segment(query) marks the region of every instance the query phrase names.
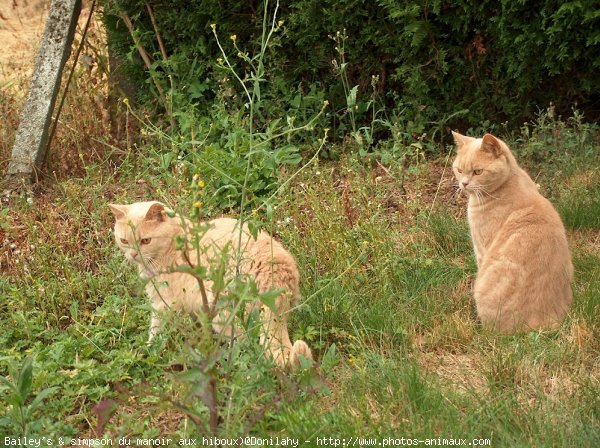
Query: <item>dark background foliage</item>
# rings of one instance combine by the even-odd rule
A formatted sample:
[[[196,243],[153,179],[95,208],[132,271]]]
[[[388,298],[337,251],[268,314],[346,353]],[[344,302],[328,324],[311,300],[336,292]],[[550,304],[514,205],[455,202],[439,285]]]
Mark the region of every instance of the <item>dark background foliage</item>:
[[[389,120],[400,120],[414,135],[430,131],[432,125],[443,131],[448,127],[467,128],[507,122],[509,126],[517,126],[551,104],[559,114],[570,115],[573,108],[579,109],[591,121],[600,117],[600,6],[596,0],[567,1],[549,0],[527,1],[434,1],[283,0],[277,18],[285,22],[268,55],[267,62],[269,77],[264,93],[273,100],[261,118],[280,116],[298,102],[298,94],[326,98],[333,106],[325,124],[338,130],[337,136],[343,136],[346,100],[339,77],[339,56],[333,36],[345,30],[346,74],[352,87],[358,85],[359,123],[364,124],[373,119],[368,107],[374,108]],[[147,2],[136,0],[104,0],[104,15],[108,28],[111,51],[128,59],[127,77],[136,83],[139,97],[146,102],[151,101],[153,88],[128,31],[120,17],[125,14],[131,17],[142,44],[155,60],[152,70],[170,92],[175,109],[191,105],[201,115],[209,115],[222,75],[215,67],[215,62],[221,55],[210,27],[213,22],[226,49],[234,54],[229,36],[235,34],[240,47],[251,53],[260,46],[264,2],[235,0],[175,0],[150,2],[168,54],[167,61],[162,58],[147,10]],[[371,86],[372,76],[379,76],[374,93]]]

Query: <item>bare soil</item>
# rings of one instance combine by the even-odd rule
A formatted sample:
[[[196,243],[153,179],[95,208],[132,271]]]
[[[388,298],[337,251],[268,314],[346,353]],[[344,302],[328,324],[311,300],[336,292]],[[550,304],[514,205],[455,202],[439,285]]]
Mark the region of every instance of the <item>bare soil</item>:
[[[0,42],[2,42],[2,50],[0,54],[0,88],[8,86],[22,79],[29,79],[32,72],[38,47],[40,42],[51,0],[0,0]]]

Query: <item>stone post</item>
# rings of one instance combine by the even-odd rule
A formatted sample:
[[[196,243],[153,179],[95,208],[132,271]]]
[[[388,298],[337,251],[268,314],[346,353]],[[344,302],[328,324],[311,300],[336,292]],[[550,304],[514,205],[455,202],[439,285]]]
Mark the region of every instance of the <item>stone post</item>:
[[[30,85],[28,96],[23,110],[20,124],[16,136],[11,158],[5,178],[7,188],[14,188],[23,182],[31,183],[44,160],[48,144],[49,130],[52,119],[52,114],[59,91],[63,70],[69,56],[77,22],[81,9],[81,0],[52,0],[41,43]]]

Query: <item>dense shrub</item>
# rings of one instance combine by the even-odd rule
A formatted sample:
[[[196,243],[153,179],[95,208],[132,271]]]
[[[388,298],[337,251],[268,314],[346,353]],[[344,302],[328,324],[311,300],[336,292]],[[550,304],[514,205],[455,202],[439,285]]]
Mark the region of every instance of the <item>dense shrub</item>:
[[[348,130],[348,95],[341,78],[345,76],[350,87],[357,86],[354,106],[357,125],[371,124],[379,118],[391,122],[398,121],[415,135],[425,132],[442,131],[446,125],[464,128],[485,122],[518,124],[552,103],[559,114],[568,114],[575,105],[591,120],[599,117],[600,83],[600,8],[595,0],[561,1],[557,0],[482,2],[433,0],[429,2],[386,0],[367,2],[355,0],[282,0],[277,19],[285,21],[267,57],[268,77],[263,96],[272,100],[263,117],[281,116],[303,92],[319,92],[333,105],[328,120],[339,136]],[[105,0],[104,14],[113,51],[131,55],[132,74],[147,81],[139,85],[140,95],[147,96],[153,88],[119,14],[131,16],[141,43],[156,60],[151,70],[170,93],[174,108],[192,105],[200,114],[207,113],[218,92],[237,87],[224,82],[215,62],[221,55],[209,24],[215,23],[226,50],[236,54],[229,36],[236,35],[238,46],[251,53],[260,46],[264,2],[237,0],[164,0],[152,2],[156,22],[168,53],[168,59],[163,61],[145,1],[129,0]],[[344,35],[342,56],[338,31]],[[231,94],[226,99],[235,102],[237,95]]]

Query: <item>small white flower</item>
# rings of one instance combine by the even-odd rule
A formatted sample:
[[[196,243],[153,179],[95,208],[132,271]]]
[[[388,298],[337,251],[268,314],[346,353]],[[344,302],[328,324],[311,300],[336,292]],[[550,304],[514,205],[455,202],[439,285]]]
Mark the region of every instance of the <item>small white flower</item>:
[[[33,197],[28,197],[26,201],[27,201],[27,203],[31,205],[31,203],[32,205],[34,201]]]

